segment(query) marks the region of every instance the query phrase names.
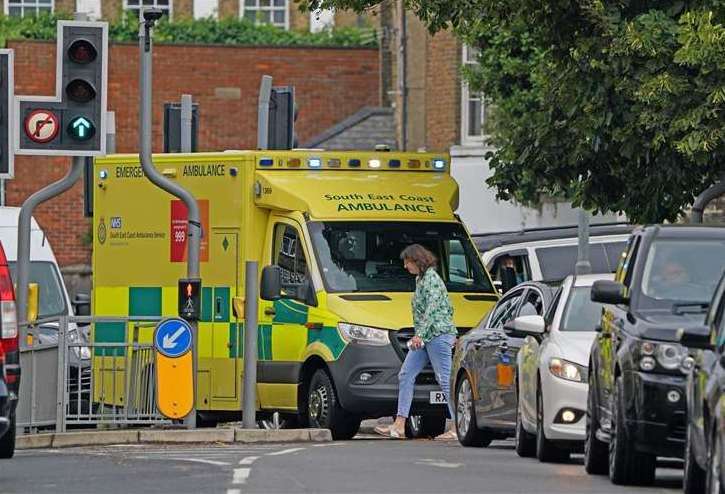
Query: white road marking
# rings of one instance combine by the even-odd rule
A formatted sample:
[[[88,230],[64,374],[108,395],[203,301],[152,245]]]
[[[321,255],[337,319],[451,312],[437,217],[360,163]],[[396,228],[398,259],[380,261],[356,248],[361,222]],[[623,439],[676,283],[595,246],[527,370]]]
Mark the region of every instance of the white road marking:
[[[248,456],[250,457],[246,457],[239,461],[239,465],[250,465],[256,461],[260,457],[258,456]]]
[[[291,449],[287,449],[279,451],[268,453],[267,452],[267,456],[275,456],[288,454],[293,453],[300,451],[302,451],[306,448],[289,448]]]
[[[344,446],[348,444],[344,442],[328,442],[330,443],[316,444],[311,445],[314,447],[320,447],[339,446]]]
[[[227,489],[226,494],[241,494],[241,493],[240,489]]]
[[[425,459],[418,461],[413,462],[419,465],[432,466],[442,468],[449,468],[449,469],[461,467],[465,465],[461,463],[451,463],[441,460]]]
[[[186,458],[170,457],[169,460],[183,461],[192,462],[202,463],[207,464],[219,466],[227,466],[231,463],[212,460],[197,458]]]
[[[246,483],[246,481],[250,474],[251,468],[238,468],[234,470],[232,484],[242,484]]]

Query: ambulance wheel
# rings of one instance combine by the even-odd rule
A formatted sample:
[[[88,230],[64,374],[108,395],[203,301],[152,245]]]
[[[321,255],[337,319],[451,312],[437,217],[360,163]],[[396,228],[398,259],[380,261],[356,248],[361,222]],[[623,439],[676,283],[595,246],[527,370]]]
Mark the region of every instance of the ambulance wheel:
[[[405,426],[405,434],[406,438],[413,439],[419,438],[423,437],[422,422],[422,416],[418,415],[411,415],[406,419]]]
[[[319,368],[313,375],[308,386],[307,403],[307,420],[309,427],[330,429],[333,440],[343,440],[350,439],[357,434],[361,422],[360,418],[346,413],[341,407],[332,382],[327,372]]]

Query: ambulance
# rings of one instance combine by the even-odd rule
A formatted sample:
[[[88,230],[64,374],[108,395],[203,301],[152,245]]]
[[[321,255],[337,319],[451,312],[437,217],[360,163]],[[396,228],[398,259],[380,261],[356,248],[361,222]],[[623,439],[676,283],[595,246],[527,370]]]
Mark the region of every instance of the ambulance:
[[[239,308],[245,292],[245,261],[260,263],[257,392],[259,418],[278,412],[288,425],[328,428],[336,439],[354,437],[362,420],[396,414],[399,370],[413,332],[411,300],[416,280],[404,270],[399,254],[408,245],[419,242],[435,253],[454,308],[454,322],[461,333],[471,329],[492,307],[499,298],[464,225],[455,214],[459,188],[450,175],[450,159],[446,154],[291,150],[287,151],[233,151],[208,153],[153,155],[155,168],[193,193],[200,207],[202,227],[201,266],[202,290],[199,329],[196,405],[200,418],[208,422],[241,417],[245,320]],[[145,176],[136,155],[111,155],[94,161],[93,315],[100,316],[177,316],[177,281],[186,276],[186,208],[181,201],[154,186]],[[418,377],[412,412],[418,416],[424,433],[433,435],[443,431],[446,415],[445,399],[430,368]],[[129,341],[129,330],[123,323],[95,323],[92,334],[96,343]]]

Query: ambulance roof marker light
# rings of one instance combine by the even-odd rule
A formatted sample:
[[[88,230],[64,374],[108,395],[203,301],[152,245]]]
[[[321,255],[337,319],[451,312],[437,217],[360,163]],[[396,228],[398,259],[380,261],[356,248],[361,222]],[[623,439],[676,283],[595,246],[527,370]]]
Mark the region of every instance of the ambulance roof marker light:
[[[348,162],[348,166],[352,168],[359,168],[361,165],[361,163],[359,159],[349,159]]]
[[[314,169],[318,169],[322,167],[322,160],[319,158],[309,158],[308,161],[308,167]]]
[[[446,165],[446,161],[443,159],[439,158],[435,158],[434,160],[433,158],[433,166],[434,170],[438,171],[442,171],[445,169]]]
[[[389,169],[390,168],[400,168],[401,166],[401,161],[398,159],[390,159],[388,162]]]
[[[266,158],[260,158],[259,163],[260,166],[273,166],[274,164],[274,159],[272,158],[268,158],[264,157]]]
[[[301,165],[301,160],[298,158],[291,158],[287,160],[287,166],[290,167],[300,167]]]
[[[370,159],[368,162],[369,169],[370,168],[376,168],[374,169],[380,168],[381,164],[380,160],[378,159]]]
[[[341,167],[341,163],[340,159],[328,159],[327,164],[329,168],[339,168]]]
[[[412,159],[408,161],[408,168],[410,168],[417,169],[421,167],[421,163],[420,160],[414,159]]]

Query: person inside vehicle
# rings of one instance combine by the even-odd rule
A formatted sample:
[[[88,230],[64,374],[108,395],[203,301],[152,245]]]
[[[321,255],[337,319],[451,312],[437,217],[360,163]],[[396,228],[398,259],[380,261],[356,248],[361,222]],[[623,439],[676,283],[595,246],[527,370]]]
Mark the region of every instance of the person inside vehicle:
[[[514,258],[508,255],[501,256],[499,274],[502,285],[502,291],[505,293],[523,281],[523,279],[521,275],[517,273]]]
[[[663,263],[656,273],[653,274],[650,280],[650,293],[657,298],[668,298],[675,299],[684,296],[689,287],[693,288],[687,268],[675,258],[669,258]]]

